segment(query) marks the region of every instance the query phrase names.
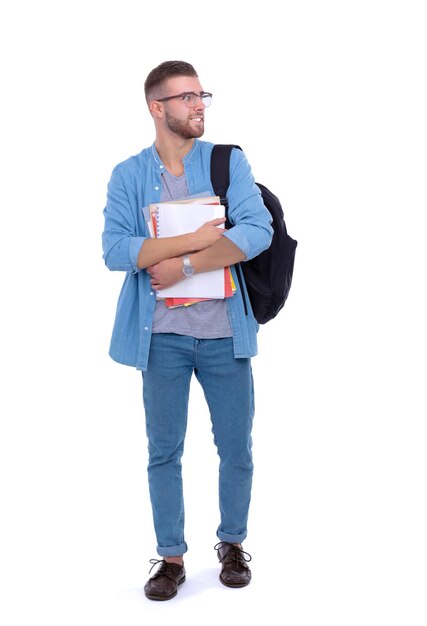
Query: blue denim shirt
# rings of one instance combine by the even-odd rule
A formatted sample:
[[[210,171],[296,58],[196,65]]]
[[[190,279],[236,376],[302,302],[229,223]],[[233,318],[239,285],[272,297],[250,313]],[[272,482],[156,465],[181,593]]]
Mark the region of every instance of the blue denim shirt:
[[[142,208],[151,203],[160,202],[161,176],[165,169],[154,145],[114,167],[108,187],[107,202],[104,212],[105,226],[102,237],[104,261],[110,270],[127,272],[118,302],[109,355],[118,362],[145,371],[147,367],[153,318],[156,302],[156,293],[151,287],[149,273],[137,267],[137,258],[145,238],[149,237],[143,215]],[[246,260],[253,258],[270,246],[272,236],[271,217],[264,205],[259,189],[256,185],[247,160],[242,151],[233,149],[230,162],[230,184],[227,195],[229,204],[229,220],[233,226],[224,234],[246,254]],[[254,356],[257,352],[256,336],[258,325],[253,315],[247,297],[248,311],[245,315],[242,295],[238,289],[237,293],[226,301],[233,335],[234,354],[237,359]],[[210,160],[213,144],[195,139],[193,147],[183,160],[187,183],[190,195],[208,192],[214,194],[210,178]],[[232,268],[236,285],[239,285],[234,266]]]

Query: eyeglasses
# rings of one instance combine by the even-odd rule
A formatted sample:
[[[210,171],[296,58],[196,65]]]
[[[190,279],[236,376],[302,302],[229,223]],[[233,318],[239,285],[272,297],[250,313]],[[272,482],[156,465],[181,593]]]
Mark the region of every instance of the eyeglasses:
[[[185,92],[178,95],[171,96],[162,98],[157,100],[159,102],[165,102],[171,100],[181,98],[188,107],[193,108],[197,103],[199,98],[205,107],[210,107],[212,100],[212,93],[206,92],[202,92],[198,94],[194,92]]]

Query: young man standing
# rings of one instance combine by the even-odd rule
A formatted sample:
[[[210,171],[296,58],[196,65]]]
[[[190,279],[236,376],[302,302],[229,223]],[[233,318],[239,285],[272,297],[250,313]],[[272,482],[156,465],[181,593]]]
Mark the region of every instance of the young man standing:
[[[212,94],[204,91],[194,68],[186,62],[172,61],[163,63],[151,71],[145,82],[146,100],[155,125],[156,137],[152,146],[115,167],[108,188],[103,245],[105,263],[109,269],[125,271],[126,276],[119,299],[110,350],[113,360],[141,369],[149,455],[148,478],[160,566],[145,586],[146,597],[155,600],[166,600],[176,596],[178,585],[185,581],[183,554],[188,550],[184,535],[184,511],[181,465],[186,426],[190,382],[193,372],[201,384],[209,407],[215,443],[220,458],[219,475],[220,522],[217,533],[220,542],[215,546],[221,565],[220,581],[227,586],[244,587],[250,582],[249,557],[241,545],[246,537],[253,469],[251,432],[254,409],[251,358],[257,351],[256,335],[258,326],[240,290],[231,298],[205,301],[186,307],[168,309],[163,300],[156,300],[156,292],[198,273],[231,266],[236,285],[235,264],[255,257],[270,245],[272,234],[270,214],[265,207],[244,154],[235,148],[231,156],[228,194],[230,229],[223,230],[224,219],[213,220],[190,234],[158,239],[149,238],[142,210],[149,203],[172,201],[207,192],[213,195],[210,177],[210,160],[213,144],[198,140],[204,133],[205,109],[211,104]]]

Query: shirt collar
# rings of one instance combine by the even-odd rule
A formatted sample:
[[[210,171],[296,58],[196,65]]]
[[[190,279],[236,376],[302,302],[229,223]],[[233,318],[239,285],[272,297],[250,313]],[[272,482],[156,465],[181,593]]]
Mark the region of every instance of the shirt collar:
[[[154,141],[151,147],[152,158],[155,160],[156,165],[160,172],[164,171],[164,166],[155,146]],[[194,157],[197,152],[199,148],[199,140],[196,138],[192,147],[188,153],[185,156],[183,160],[184,163],[190,160]]]

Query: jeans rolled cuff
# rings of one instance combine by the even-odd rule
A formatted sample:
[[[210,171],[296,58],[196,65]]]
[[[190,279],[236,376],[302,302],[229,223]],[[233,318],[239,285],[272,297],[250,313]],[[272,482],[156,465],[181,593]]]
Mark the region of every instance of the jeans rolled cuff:
[[[160,556],[165,557],[180,556],[184,554],[188,549],[187,544],[184,542],[180,544],[175,546],[157,546],[157,551]]]
[[[226,533],[218,529],[217,533],[217,537],[220,539],[218,540],[229,543],[242,543],[246,538],[247,534],[246,530],[244,533],[238,534],[232,534]]]

